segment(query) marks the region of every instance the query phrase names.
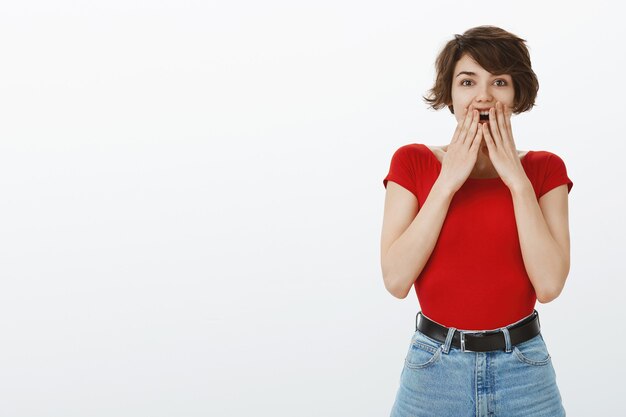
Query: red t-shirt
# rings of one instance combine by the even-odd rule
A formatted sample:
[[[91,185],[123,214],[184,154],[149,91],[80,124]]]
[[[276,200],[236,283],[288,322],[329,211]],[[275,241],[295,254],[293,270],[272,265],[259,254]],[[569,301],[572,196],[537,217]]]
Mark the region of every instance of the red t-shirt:
[[[453,196],[438,239],[430,257],[414,284],[419,304],[424,315],[445,326],[465,330],[490,330],[511,324],[532,313],[536,302],[536,294],[524,266],[515,218],[512,197],[508,187],[498,177],[483,179],[469,178]],[[395,182],[415,194],[421,209],[441,169],[441,163],[426,145],[414,143],[402,146],[395,152],[391,160],[389,172],[382,182],[386,189],[388,180]],[[567,174],[563,160],[555,154],[545,151],[528,151],[521,161],[538,199],[548,191],[562,184],[568,184],[568,194],[574,185]]]

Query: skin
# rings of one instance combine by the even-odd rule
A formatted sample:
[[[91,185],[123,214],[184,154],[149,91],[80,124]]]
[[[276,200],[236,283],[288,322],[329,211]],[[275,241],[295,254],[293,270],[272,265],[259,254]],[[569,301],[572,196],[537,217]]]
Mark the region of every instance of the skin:
[[[493,120],[488,123],[479,122],[483,125],[487,125],[491,138],[503,137],[505,135],[499,134],[499,129],[506,129],[507,124],[510,131],[510,124],[511,110],[514,104],[515,95],[512,77],[507,74],[494,75],[487,71],[465,53],[457,62],[454,68],[451,93],[454,115],[458,123],[463,123],[468,112],[474,108],[482,109],[489,108],[496,110]],[[487,136],[483,131],[480,148],[471,176],[502,176],[489,155],[489,142]],[[498,125],[496,102],[502,103],[502,111],[505,118],[503,125]],[[497,163],[507,171],[512,171],[502,166],[505,165],[500,156]],[[462,74],[458,75],[462,71],[472,72],[476,75]],[[520,152],[513,147],[514,154],[518,156]],[[508,173],[508,177],[513,177],[514,173]],[[509,136],[512,142],[512,132]],[[442,149],[447,150],[447,146]]]
[[[467,130],[470,118],[465,117],[471,110],[472,105],[477,104],[479,108],[494,107],[488,123],[482,124],[481,150],[476,153],[475,173],[488,166],[500,177],[510,190],[524,265],[540,303],[547,303],[558,297],[564,287],[570,266],[570,243],[568,219],[568,198],[567,185],[563,184],[550,190],[537,200],[533,186],[524,171],[514,143],[510,120],[514,96],[512,81],[508,75],[493,76],[468,57],[463,57],[456,65],[454,76],[461,71],[474,71],[476,76],[465,75],[458,77],[459,85],[452,85],[452,102],[457,120]],[[438,179],[433,186],[424,204],[421,208],[414,194],[392,181],[388,183],[381,241],[381,263],[385,285],[389,292],[399,298],[405,298],[428,259],[436,243],[454,193]],[[468,149],[462,142],[457,146],[456,156],[467,157]],[[464,83],[467,87],[460,85],[461,78],[470,80]],[[446,157],[455,156],[454,147]],[[502,82],[497,79],[507,80],[508,84]]]
[[[570,250],[568,216],[568,199],[567,186],[564,184],[551,190],[537,201],[533,187],[522,166],[514,141],[510,119],[514,102],[514,89],[511,78],[508,74],[493,75],[485,70],[469,56],[465,55],[457,62],[453,76],[452,101],[457,121],[463,122],[468,112],[473,112],[475,107],[482,108],[490,107],[489,122],[478,125],[482,128],[481,148],[474,168],[477,172],[488,167],[494,170],[511,192],[523,261],[540,303],[547,303],[558,297],[564,287],[570,266]],[[477,73],[472,76],[466,74],[456,77],[462,70]]]

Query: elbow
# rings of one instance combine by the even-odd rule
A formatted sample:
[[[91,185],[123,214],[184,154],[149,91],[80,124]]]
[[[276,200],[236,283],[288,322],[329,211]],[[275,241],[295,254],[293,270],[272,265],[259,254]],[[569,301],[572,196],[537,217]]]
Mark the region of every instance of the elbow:
[[[409,291],[407,289],[401,288],[393,282],[397,282],[387,277],[384,277],[384,282],[386,290],[392,295],[396,298],[401,299],[405,299],[407,296]]]
[[[562,289],[563,288],[555,290],[542,292],[536,294],[537,296],[537,301],[542,304],[546,304],[551,302],[560,296],[560,294]]]
[[[543,294],[537,294],[537,301],[542,304],[546,304],[552,301],[557,297],[545,295]]]
[[[562,274],[562,278],[556,281],[554,286],[547,288],[542,291],[536,291],[537,301],[543,304],[549,303],[553,301],[560,296],[565,284],[569,271],[569,265],[566,269]]]

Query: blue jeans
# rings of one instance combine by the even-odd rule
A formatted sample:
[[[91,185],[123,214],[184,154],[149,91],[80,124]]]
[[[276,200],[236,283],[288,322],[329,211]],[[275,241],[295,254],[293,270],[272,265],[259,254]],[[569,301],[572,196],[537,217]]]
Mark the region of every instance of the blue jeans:
[[[457,329],[450,328],[445,342],[434,340],[417,329],[411,339],[400,378],[400,384],[391,412],[391,417],[558,417],[566,415],[556,380],[556,376],[547,347],[541,333],[524,342],[511,346],[508,330],[505,326],[502,330],[506,343],[506,348],[498,351],[480,352],[463,351],[451,345],[452,336]]]

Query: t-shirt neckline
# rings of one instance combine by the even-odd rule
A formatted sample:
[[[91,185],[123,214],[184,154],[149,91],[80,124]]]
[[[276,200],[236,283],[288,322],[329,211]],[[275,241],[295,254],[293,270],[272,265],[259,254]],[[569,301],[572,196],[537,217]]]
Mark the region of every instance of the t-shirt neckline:
[[[498,180],[502,181],[500,176],[497,177],[483,178],[473,178],[469,177],[465,180],[480,181],[491,181]],[[422,146],[423,146],[437,163],[441,166],[441,162],[430,148],[424,144],[418,144]],[[520,158],[520,163],[524,163],[525,158],[527,157],[529,153],[533,152],[532,150],[528,150],[525,155]]]

